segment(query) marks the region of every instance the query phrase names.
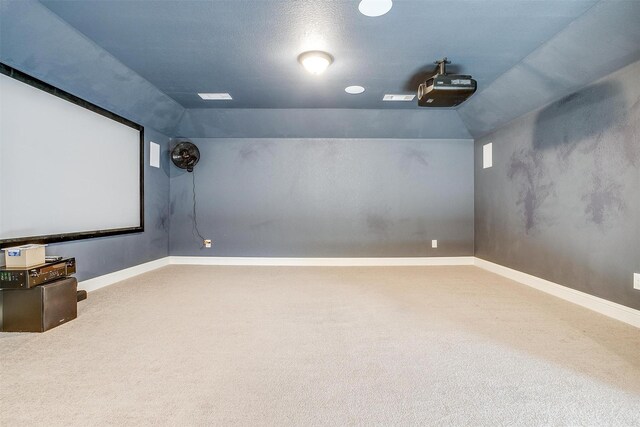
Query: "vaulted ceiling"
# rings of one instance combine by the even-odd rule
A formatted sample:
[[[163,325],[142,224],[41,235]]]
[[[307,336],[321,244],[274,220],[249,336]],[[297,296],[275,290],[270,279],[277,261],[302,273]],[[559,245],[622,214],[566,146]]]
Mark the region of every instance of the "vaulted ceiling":
[[[384,93],[414,92],[416,85],[412,81],[414,74],[433,69],[433,60],[447,56],[464,72],[472,73],[482,87],[486,87],[498,77],[592,6],[595,0],[501,1],[397,1],[389,13],[377,18],[364,16],[358,10],[358,0],[338,1],[229,0],[225,1],[115,1],[103,2],[42,0],[48,8],[186,108],[418,108],[414,103],[382,103]],[[317,77],[304,72],[297,61],[298,54],[311,50],[325,50],[334,56],[334,62],[324,75]],[[235,98],[230,102],[202,101],[197,92],[228,92]],[[358,96],[345,94],[344,87],[354,84],[365,86],[366,92]]]
[[[193,117],[237,117],[240,113],[204,111],[198,109],[292,109],[404,110],[412,126],[438,126],[437,137],[480,137],[518,116],[542,106],[640,58],[640,0],[396,0],[388,14],[375,18],[363,16],[358,10],[359,0],[321,1],[308,0],[118,1],[40,0],[43,5],[99,49],[118,61],[120,79],[142,79],[158,91],[153,98],[167,105],[161,113],[173,120],[173,101]],[[432,110],[418,107],[416,102],[382,102],[384,93],[414,93],[420,79],[433,68],[433,61],[447,55],[453,63],[450,70],[470,74],[478,81],[478,92],[466,103],[454,110]],[[43,58],[18,52],[26,47],[37,48],[28,38],[36,36],[20,28],[30,18],[32,26],[43,26],[36,21],[33,2],[2,0],[2,11],[20,18],[22,22],[1,20],[0,59],[38,71],[38,61],[64,61],[59,58]],[[320,49],[333,54],[334,62],[321,77],[307,74],[296,60],[301,52]],[[203,101],[197,92],[230,92],[233,101]],[[65,80],[59,74],[70,67],[47,66],[39,74],[53,74],[54,79]],[[367,90],[361,95],[345,94],[344,87],[359,84]],[[402,113],[391,113],[380,123],[396,123]],[[34,31],[44,40],[47,29],[60,24],[51,23]],[[366,121],[376,116],[347,112]],[[251,114],[268,117],[264,111]],[[416,134],[430,134],[426,128]],[[78,79],[75,70],[66,70]],[[56,37],[59,44],[68,39]]]

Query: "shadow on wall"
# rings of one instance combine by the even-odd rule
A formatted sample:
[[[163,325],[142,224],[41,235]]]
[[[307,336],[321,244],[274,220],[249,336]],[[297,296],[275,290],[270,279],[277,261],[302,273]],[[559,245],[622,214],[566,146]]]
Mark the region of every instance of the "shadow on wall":
[[[518,186],[518,198],[516,203],[525,218],[525,233],[529,234],[540,226],[547,228],[553,224],[553,219],[543,207],[556,197],[555,180],[550,174],[546,152],[552,152],[552,157],[566,164],[577,148],[583,154],[594,155],[603,136],[627,122],[628,111],[623,91],[620,83],[608,81],[589,86],[562,99],[546,107],[538,113],[534,125],[532,147],[514,152],[510,160],[507,177]],[[586,204],[585,213],[590,221],[602,227],[609,212],[624,210],[624,204],[620,195],[623,187],[595,170],[593,180],[593,188],[582,197],[582,202]]]
[[[556,196],[555,183],[549,176],[543,157],[539,151],[528,149],[522,149],[512,154],[507,172],[507,176],[509,180],[517,185],[518,191],[518,198],[515,203],[521,211],[524,218],[525,231],[528,235],[541,224],[546,228],[551,226],[553,222],[549,215],[543,213],[542,207],[549,199]]]
[[[561,157],[566,159],[581,142],[591,138],[596,141],[598,137],[608,130],[626,121],[627,110],[623,92],[621,85],[616,82],[607,81],[589,86],[579,91],[565,97],[541,110],[536,119],[534,128],[533,141],[533,149],[540,150],[555,148],[560,150]]]

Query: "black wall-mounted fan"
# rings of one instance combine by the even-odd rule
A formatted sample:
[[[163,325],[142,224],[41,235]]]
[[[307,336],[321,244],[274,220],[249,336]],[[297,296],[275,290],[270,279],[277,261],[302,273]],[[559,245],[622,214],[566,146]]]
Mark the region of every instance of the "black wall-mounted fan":
[[[188,141],[183,141],[175,146],[171,153],[171,157],[174,164],[178,167],[182,169],[186,169],[188,172],[192,172],[194,167],[198,162],[200,158],[200,154],[199,150],[196,145]]]

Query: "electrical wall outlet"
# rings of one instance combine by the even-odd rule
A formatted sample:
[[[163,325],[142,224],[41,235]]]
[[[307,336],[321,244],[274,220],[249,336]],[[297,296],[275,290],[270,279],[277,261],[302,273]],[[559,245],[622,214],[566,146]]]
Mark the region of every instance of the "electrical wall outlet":
[[[205,238],[204,243],[205,248],[211,248],[212,246],[212,240],[208,239],[206,239]]]
[[[438,246],[438,241],[436,240],[432,240],[431,242],[432,248],[437,248]]]
[[[634,273],[634,289],[640,290],[640,273]]]

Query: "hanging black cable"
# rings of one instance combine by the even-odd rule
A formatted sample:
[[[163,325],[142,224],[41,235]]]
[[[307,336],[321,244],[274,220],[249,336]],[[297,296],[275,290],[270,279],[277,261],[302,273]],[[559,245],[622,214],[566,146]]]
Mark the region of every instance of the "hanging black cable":
[[[195,175],[195,171],[191,172],[192,176],[193,188],[193,214],[192,233],[194,237],[199,237],[201,246],[202,249],[204,246],[204,238],[201,234],[198,228],[196,208],[196,194]]]

